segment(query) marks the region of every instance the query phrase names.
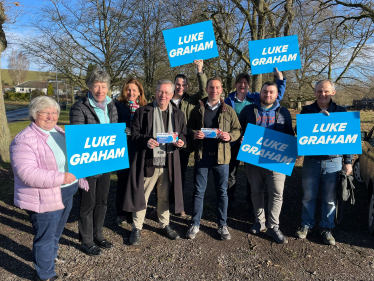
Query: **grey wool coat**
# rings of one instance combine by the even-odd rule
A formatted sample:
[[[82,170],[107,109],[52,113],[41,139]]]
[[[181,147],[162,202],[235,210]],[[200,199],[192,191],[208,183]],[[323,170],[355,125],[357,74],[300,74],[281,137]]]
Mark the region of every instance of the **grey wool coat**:
[[[146,209],[146,205],[144,193],[144,177],[150,177],[154,174],[155,168],[152,164],[153,158],[153,150],[147,147],[148,140],[153,137],[153,115],[154,109],[151,102],[145,106],[139,108],[135,112],[132,123],[132,141],[137,144],[137,150],[130,166],[130,173],[125,190],[125,199],[123,211],[134,212]],[[169,155],[168,162],[169,178],[172,184],[171,191],[174,198],[170,198],[170,201],[175,201],[175,212],[178,213],[184,211],[183,197],[181,173],[179,150],[181,149],[175,146],[173,153]],[[184,113],[173,106],[173,113],[175,124],[175,132],[178,132],[178,137],[186,143],[187,130],[186,126]]]

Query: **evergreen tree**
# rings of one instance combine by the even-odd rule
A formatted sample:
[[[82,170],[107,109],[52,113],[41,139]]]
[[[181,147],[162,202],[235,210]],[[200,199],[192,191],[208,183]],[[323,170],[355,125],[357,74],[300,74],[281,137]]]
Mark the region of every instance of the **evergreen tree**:
[[[48,86],[47,90],[47,94],[50,98],[51,97],[54,95],[54,86],[53,88],[52,83],[49,83]]]

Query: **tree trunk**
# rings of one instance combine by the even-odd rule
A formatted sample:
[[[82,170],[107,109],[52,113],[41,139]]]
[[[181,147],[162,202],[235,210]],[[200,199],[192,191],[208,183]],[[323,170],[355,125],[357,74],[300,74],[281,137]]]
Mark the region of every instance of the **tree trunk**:
[[[258,75],[253,75],[252,78],[253,82],[252,80],[252,92],[259,92],[261,91],[262,81],[262,74],[256,74]]]
[[[0,161],[7,162],[11,161],[10,160],[9,146],[11,141],[10,132],[7,121],[5,107],[4,101],[4,97],[2,93],[2,86],[0,83]],[[0,82],[1,80],[1,70],[0,72]],[[0,71],[1,69],[1,61],[0,63]]]
[[[75,102],[75,96],[73,83],[71,80],[71,104],[73,105]]]
[[[301,105],[301,101],[298,101],[297,110],[301,111],[302,107]]]

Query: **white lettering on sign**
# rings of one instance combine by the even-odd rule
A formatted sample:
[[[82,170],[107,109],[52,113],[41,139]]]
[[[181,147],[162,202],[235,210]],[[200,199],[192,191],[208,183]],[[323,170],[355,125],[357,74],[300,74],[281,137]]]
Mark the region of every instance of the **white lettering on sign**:
[[[331,135],[325,136],[323,135],[318,138],[317,136],[313,136],[307,137],[309,136],[304,136],[299,139],[299,143],[300,145],[321,144],[339,144],[356,143],[358,137],[358,133],[353,135],[349,134],[347,135]]]
[[[347,124],[348,123],[330,123],[324,124],[324,123],[320,125],[319,124],[315,124],[315,125],[312,132],[314,133],[319,132],[344,132],[346,128]]]
[[[112,150],[99,151],[99,157],[97,151],[92,152],[92,154],[89,153],[75,154],[70,158],[70,164],[74,166],[76,165],[85,163],[85,164],[93,162],[99,162],[103,160],[107,160],[112,159],[121,158],[125,156],[125,147],[121,147],[123,148],[111,149]]]
[[[266,151],[268,150],[258,148],[258,147],[246,144],[241,147],[242,151],[265,158],[275,161],[279,163],[283,163],[289,165],[294,159],[293,157],[289,157],[275,152],[276,151]],[[259,145],[272,148],[283,152],[289,145],[275,141],[274,140],[266,139],[263,142],[263,137],[261,137],[255,144]]]
[[[280,46],[276,46],[265,48],[263,49],[262,54],[263,55],[272,54],[283,53],[287,52],[288,46],[289,45],[282,45]]]
[[[271,57],[258,59],[258,58],[255,59],[251,62],[253,66],[256,66],[270,64],[285,62],[296,61],[297,57],[297,53],[293,54],[286,55],[280,56],[282,55]]]
[[[171,57],[182,56],[188,54],[195,53],[197,52],[206,50],[211,49],[213,48],[214,42],[213,40],[202,43],[189,46],[187,46],[184,48],[173,49],[169,52],[169,56]]]
[[[178,45],[180,45],[195,42],[203,40],[204,32],[199,32],[201,33],[198,33],[187,35],[183,37],[183,41],[182,42],[182,37],[179,37]]]
[[[91,148],[92,145],[92,147],[107,146],[111,146],[115,144],[116,135],[111,135],[113,136],[101,136],[97,138],[95,137],[93,137],[92,142],[90,142],[90,138],[87,138],[85,144],[84,148]]]

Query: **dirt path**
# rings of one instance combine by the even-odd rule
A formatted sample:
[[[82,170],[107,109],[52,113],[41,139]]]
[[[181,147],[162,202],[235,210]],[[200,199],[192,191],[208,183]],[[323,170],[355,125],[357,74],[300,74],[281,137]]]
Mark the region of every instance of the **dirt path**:
[[[296,166],[292,177],[287,177],[280,228],[288,238],[289,244],[279,245],[273,242],[263,233],[258,236],[250,235],[249,230],[255,218],[247,213],[245,199],[245,179],[243,170],[239,170],[239,183],[235,208],[229,215],[228,223],[232,237],[232,241],[221,241],[216,231],[215,214],[215,199],[212,177],[206,195],[201,229],[195,240],[184,239],[188,226],[188,221],[172,215],[172,226],[180,233],[182,240],[170,241],[161,234],[155,221],[146,219],[140,246],[134,247],[128,245],[131,226],[122,228],[115,225],[115,181],[113,181],[108,204],[108,211],[105,227],[105,236],[114,243],[114,248],[103,253],[100,257],[88,257],[79,250],[78,229],[77,225],[79,197],[74,197],[74,206],[67,225],[60,241],[60,255],[66,259],[66,263],[56,267],[61,280],[374,280],[374,239],[367,232],[367,211],[366,190],[364,186],[358,185],[356,191],[356,205],[345,205],[343,222],[337,226],[334,235],[337,242],[336,246],[324,246],[317,231],[305,240],[294,239],[293,235],[300,223],[301,213],[301,168]],[[31,247],[33,238],[31,225],[25,212],[12,206],[12,200],[8,199],[0,203],[0,280],[34,280],[35,274],[32,263]],[[192,175],[193,167],[188,167],[188,187],[186,212],[191,214]],[[153,197],[149,208],[154,208],[155,202]]]

